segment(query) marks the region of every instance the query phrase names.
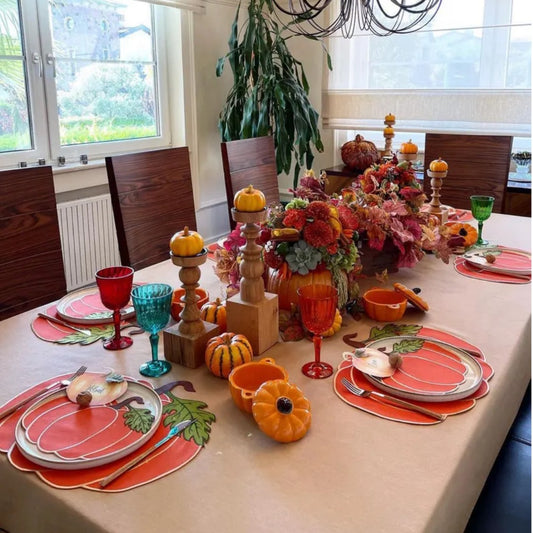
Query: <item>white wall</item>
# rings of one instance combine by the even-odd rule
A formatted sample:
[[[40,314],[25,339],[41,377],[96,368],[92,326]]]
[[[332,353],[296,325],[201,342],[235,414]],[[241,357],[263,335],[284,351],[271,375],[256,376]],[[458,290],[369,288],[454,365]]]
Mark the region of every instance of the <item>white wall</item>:
[[[165,8],[165,21],[167,28],[167,58],[170,74],[170,107],[172,118],[173,146],[181,146],[187,143],[191,152],[191,162],[197,211],[198,230],[208,242],[216,240],[227,233],[229,226],[220,148],[221,141],[217,126],[218,117],[232,82],[231,70],[227,64],[222,78],[216,78],[215,69],[218,58],[224,55],[228,49],[227,42],[238,3],[231,0],[213,0],[208,2],[205,14],[185,14],[180,21],[179,12],[170,8]],[[297,37],[289,39],[289,45],[296,58],[302,61],[311,87],[310,98],[317,111],[321,112],[322,73],[324,56],[320,43]],[[61,196],[83,194],[80,189],[105,186],[108,182],[104,162],[90,162],[89,166],[73,170],[61,169],[55,173],[56,192]],[[326,149],[325,154],[318,154],[313,165],[315,171],[334,164],[331,152],[332,132],[324,132],[323,139]],[[280,188],[282,192],[292,186],[292,176],[280,176]],[[185,45],[182,56],[178,53],[181,31],[184,36]],[[183,100],[185,108],[185,117],[179,115]],[[185,77],[183,85],[178,74],[183,69]],[[241,7],[240,20],[245,18],[246,10]],[[186,40],[188,32],[193,40]]]

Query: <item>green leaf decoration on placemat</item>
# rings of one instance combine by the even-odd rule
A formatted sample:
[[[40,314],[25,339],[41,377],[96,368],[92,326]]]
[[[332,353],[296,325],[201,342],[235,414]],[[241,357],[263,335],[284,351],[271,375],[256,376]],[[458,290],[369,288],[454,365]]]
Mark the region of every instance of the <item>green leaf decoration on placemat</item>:
[[[401,341],[393,344],[393,349],[391,353],[402,354],[415,352],[421,349],[424,344],[424,339],[405,339]]]
[[[419,325],[401,324],[387,324],[381,328],[377,327],[373,327],[370,332],[369,337],[366,341],[372,341],[388,337],[401,336],[416,336],[423,327]]]
[[[107,319],[112,318],[113,315],[112,312],[106,311],[100,311],[98,312],[90,313],[83,318],[88,319],[102,319],[100,318]]]
[[[153,414],[149,409],[143,408],[137,408],[127,405],[128,411],[123,414],[123,417],[127,426],[132,430],[144,434],[148,432],[151,428],[155,418]]]
[[[82,333],[75,332],[64,337],[54,342],[60,344],[74,344],[78,343],[82,345],[88,345],[102,339],[106,339],[109,337],[114,335],[114,325],[110,323],[110,325],[86,328],[91,330],[91,335],[89,336]]]
[[[166,392],[171,401],[163,407],[163,414],[167,415],[163,421],[164,426],[171,427],[185,420],[195,419],[195,422],[186,428],[181,435],[184,439],[190,441],[192,438],[198,446],[203,446],[209,440],[212,422],[216,421],[216,417],[213,413],[203,410],[207,407],[206,403],[196,400],[178,398],[170,392]]]

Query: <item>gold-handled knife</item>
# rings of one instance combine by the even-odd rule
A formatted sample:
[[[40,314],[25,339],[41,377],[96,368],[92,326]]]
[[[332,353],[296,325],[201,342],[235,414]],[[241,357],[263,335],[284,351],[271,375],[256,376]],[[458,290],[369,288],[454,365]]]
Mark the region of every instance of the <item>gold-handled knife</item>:
[[[190,420],[186,420],[179,423],[172,427],[168,434],[163,438],[140,455],[136,457],[100,481],[99,485],[103,488],[136,465],[161,446],[173,437],[178,435],[197,420],[192,419]]]
[[[56,318],[47,314],[39,312],[38,316],[56,324],[61,325],[88,336],[92,334],[90,330],[86,329],[79,328],[65,321]]]

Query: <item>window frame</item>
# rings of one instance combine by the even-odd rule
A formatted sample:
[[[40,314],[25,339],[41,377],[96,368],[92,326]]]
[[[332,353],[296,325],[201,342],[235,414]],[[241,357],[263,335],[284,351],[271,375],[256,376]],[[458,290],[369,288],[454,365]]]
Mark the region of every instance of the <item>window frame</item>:
[[[57,113],[57,96],[54,75],[54,58],[47,55],[52,53],[52,39],[50,25],[48,0],[18,0],[19,10],[21,17],[22,48],[27,77],[26,82],[29,116],[33,148],[0,153],[0,168],[10,168],[24,162],[29,166],[37,164],[39,160],[44,159],[46,164],[57,165],[59,157],[64,157],[67,165],[78,165],[82,155],[87,155],[88,161],[100,160],[109,155],[137,151],[144,151],[171,146],[171,130],[169,116],[169,99],[167,77],[167,56],[163,8],[150,6],[153,19],[154,77],[157,81],[155,92],[156,113],[160,128],[160,134],[155,137],[64,146],[60,146],[59,125],[59,117]],[[39,62],[32,61],[33,54],[38,54]]]

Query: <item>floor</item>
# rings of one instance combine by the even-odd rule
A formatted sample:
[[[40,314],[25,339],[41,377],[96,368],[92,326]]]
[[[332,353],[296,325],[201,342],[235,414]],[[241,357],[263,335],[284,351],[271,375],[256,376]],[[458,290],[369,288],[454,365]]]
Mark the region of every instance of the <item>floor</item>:
[[[531,533],[531,391],[531,383],[527,390],[518,414],[489,476],[464,533]]]

